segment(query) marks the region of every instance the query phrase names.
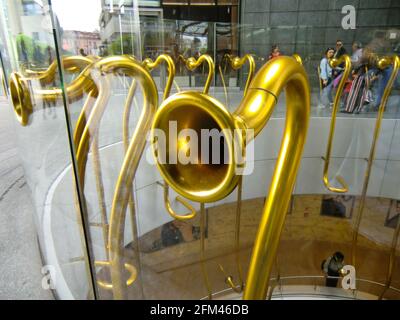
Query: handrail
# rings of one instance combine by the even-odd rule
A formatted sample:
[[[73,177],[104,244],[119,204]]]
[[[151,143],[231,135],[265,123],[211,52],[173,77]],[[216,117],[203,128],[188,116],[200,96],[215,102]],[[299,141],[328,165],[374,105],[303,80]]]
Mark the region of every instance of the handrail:
[[[312,276],[314,275],[306,276],[308,275],[304,276],[287,276],[281,277],[280,276],[279,281],[291,280],[302,279],[341,279],[341,277],[335,276],[322,276],[318,275]],[[371,280],[359,278],[356,278],[356,282],[363,282],[384,287],[385,285],[386,284],[382,283]],[[216,292],[212,294],[213,296],[214,297],[228,292],[232,290],[233,289],[229,288],[227,289],[221,290]],[[399,293],[400,295],[400,288],[396,288],[390,285],[390,289]],[[271,277],[271,281],[277,281],[278,279],[274,277]],[[208,297],[203,297],[199,299],[202,300],[208,299]],[[359,291],[356,288],[355,291]]]

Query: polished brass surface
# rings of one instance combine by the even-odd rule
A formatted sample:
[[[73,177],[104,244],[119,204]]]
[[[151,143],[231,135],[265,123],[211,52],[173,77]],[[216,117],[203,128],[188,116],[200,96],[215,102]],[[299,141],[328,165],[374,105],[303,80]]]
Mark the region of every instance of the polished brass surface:
[[[40,71],[36,71],[25,68],[21,70],[23,76],[29,79],[34,79],[39,81],[42,86],[50,84],[54,82],[57,71],[57,60],[54,60],[46,70]],[[61,58],[63,68],[66,72],[73,73],[79,73],[94,61],[99,58],[92,56],[67,56]]]
[[[249,66],[248,74],[246,82],[244,89],[244,95],[246,95],[251,81],[253,79],[255,71],[255,61],[253,56],[249,54],[247,54],[242,57],[234,57],[231,55],[227,54],[224,58],[228,61],[232,69],[235,70],[242,68],[245,63],[248,62]]]
[[[197,60],[193,57],[187,58],[187,59],[180,55],[179,58],[185,65],[188,70],[193,71],[203,64],[203,63],[207,63],[208,65],[208,74],[205,85],[203,91],[204,94],[207,94],[211,85],[214,75],[215,65],[213,59],[207,54],[202,54]]]
[[[212,290],[208,275],[206,268],[205,259],[206,261],[205,254],[205,236],[206,220],[205,222],[206,216],[205,207],[204,203],[200,203],[200,237],[201,235],[200,242],[200,261],[203,277],[207,291],[209,300],[212,300]]]
[[[236,292],[242,292],[244,285],[242,272],[242,268],[240,262],[240,223],[241,219],[242,197],[242,178],[241,176],[238,182],[237,199],[236,215],[235,236],[235,246],[236,264],[240,286],[235,284],[231,275],[227,275],[221,263],[219,266],[221,270],[225,275],[225,280],[228,285]],[[243,94],[246,95],[250,84],[254,76],[255,70],[255,61],[253,55],[247,54],[241,58],[232,56],[227,54],[223,58],[228,62],[232,69],[237,70],[243,67],[246,61],[249,63],[249,69],[247,78]],[[228,104],[227,92],[223,73],[219,65],[219,69],[227,103]]]
[[[128,278],[126,282],[126,286],[128,286],[132,285],[135,281],[137,277],[137,272],[136,268],[132,265],[125,262],[124,266],[126,270],[130,273],[130,277]],[[101,280],[97,280],[97,284],[102,288],[107,290],[111,290],[114,288],[113,287],[112,283],[108,283]],[[95,261],[95,266],[106,267],[110,267],[110,261]]]
[[[163,97],[163,101],[169,97],[172,86],[176,72],[175,65],[171,57],[167,55],[163,54],[158,56],[154,62],[149,58],[148,58],[143,61],[143,65],[146,69],[150,71],[159,66],[163,62],[167,65],[168,69],[168,76],[166,85],[164,91]],[[179,196],[174,199],[190,211],[186,214],[179,214],[175,212],[171,205],[169,197],[169,189],[168,184],[164,182],[160,185],[164,188],[164,204],[167,211],[174,219],[181,220],[188,220],[194,218],[196,215],[196,210],[186,200]]]
[[[109,79],[109,75],[113,73],[125,74],[134,78],[128,96],[126,105],[132,103],[137,81],[142,88],[150,83],[150,89],[144,89],[144,93],[154,94],[153,89],[157,93],[155,85],[147,71],[139,63],[129,56],[107,57],[98,61],[93,66],[90,75],[94,82],[98,91],[97,98],[92,107],[88,107],[91,111],[88,119],[79,138],[78,133],[74,138],[79,143],[76,155],[81,187],[84,188],[85,173],[88,154],[90,149],[92,149],[95,168],[100,172],[100,167],[97,142],[98,136],[98,132],[101,119],[110,97],[111,91]],[[116,299],[123,297],[126,292],[123,282],[123,233],[125,222],[125,215],[126,208],[132,196],[132,179],[130,184],[126,184],[123,192],[129,196],[124,198],[124,203],[115,203],[115,197],[114,197],[111,211],[110,222],[108,226],[106,213],[102,212],[102,218],[103,234],[109,237],[104,241],[106,246],[107,256],[109,258],[112,280],[112,284],[107,284],[106,287],[112,289]],[[144,149],[145,135],[139,134],[136,129],[131,142],[125,137],[124,144],[129,143],[126,157],[132,152],[137,152],[138,150],[132,147],[132,143],[142,144]],[[143,125],[150,125],[150,121],[151,115],[149,105],[146,99],[143,113],[139,121],[139,128],[144,130]],[[100,173],[95,171],[96,177],[96,185],[98,189],[100,209],[104,205],[104,193]],[[117,183],[115,193],[121,192],[122,186]],[[133,229],[133,236],[137,235],[136,224],[134,220]],[[130,269],[136,274],[137,272],[134,266],[130,265]],[[125,106],[124,115],[127,115],[125,111],[131,109]],[[125,174],[124,169],[124,164],[121,170],[121,174]],[[119,175],[118,182],[125,180]],[[132,219],[136,219],[134,211]],[[139,154],[137,161],[141,158]],[[135,138],[138,134],[140,138]],[[156,95],[153,99],[157,99]],[[116,231],[120,233],[116,235]]]
[[[158,67],[161,63],[165,63],[167,66],[168,71],[168,75],[167,82],[165,87],[163,96],[163,100],[167,99],[169,97],[174,80],[174,78],[176,74],[175,65],[171,57],[165,54],[162,54],[158,56],[154,62],[149,58],[147,58],[143,61],[143,65],[146,69],[150,71]]]
[[[168,185],[164,182],[165,183],[156,182],[163,187],[164,193],[164,204],[167,211],[170,215],[172,217],[177,220],[181,220],[181,221],[193,219],[196,215],[196,211],[186,200],[181,197],[177,196],[176,201],[180,203],[186,208],[190,211],[189,212],[185,214],[177,214],[173,209],[170,202],[169,197],[169,189]]]
[[[139,121],[130,140],[129,146],[120,171],[113,198],[110,218],[109,239],[109,251],[111,266],[111,274],[114,299],[123,299],[127,297],[126,288],[126,283],[122,277],[124,265],[124,232],[126,211],[131,193],[131,187],[146,141],[146,134],[150,128],[158,103],[158,94],[156,86],[150,74],[141,64],[126,56],[104,58],[97,66],[103,74],[117,72],[122,72],[134,78],[142,88],[144,96],[144,103]],[[96,111],[96,105],[88,121],[87,130],[84,132],[81,144],[83,149],[90,141],[90,133],[97,128],[101,117],[103,105],[99,104],[100,109]]]
[[[288,110],[283,140],[275,171],[257,235],[244,294],[244,299],[265,299],[268,282],[283,225],[306,137],[310,110],[310,96],[308,79],[304,69],[294,58],[282,56],[266,63],[255,76],[246,94],[237,110],[232,114],[217,100],[207,95],[193,91],[183,92],[173,95],[164,102],[156,113],[152,129],[161,129],[169,136],[169,121],[177,121],[177,129],[190,128],[200,133],[201,129],[213,129],[233,131],[237,129],[253,129],[255,137],[266,124],[283,89],[286,89]],[[162,176],[175,191],[186,198],[202,203],[218,201],[231,193],[238,183],[239,177],[236,173],[236,154],[243,150],[235,150],[232,135],[224,134],[227,159],[226,163],[214,164],[164,164],[157,161],[157,166]],[[153,138],[153,151],[163,152],[169,149],[168,141],[163,151]],[[245,142],[239,141],[239,147]],[[190,107],[191,112],[184,112]],[[239,134],[238,140],[243,139]]]
[[[348,186],[343,177],[339,176],[336,177],[338,182],[341,186],[340,188],[330,185],[329,178],[329,166],[331,158],[331,154],[334,134],[335,132],[336,118],[340,103],[341,96],[346,82],[350,74],[351,68],[351,61],[349,56],[345,54],[338,59],[331,59],[329,62],[331,67],[334,68],[338,67],[340,64],[344,63],[344,68],[340,82],[336,92],[333,106],[332,111],[330,127],[329,136],[328,140],[327,147],[324,159],[323,178],[323,182],[326,188],[330,191],[337,193],[344,193],[348,192]]]
[[[303,65],[303,61],[300,55],[299,55],[295,53],[295,54],[292,55],[296,60],[299,64]]]
[[[27,126],[29,123],[29,119],[31,114],[33,110],[30,92],[28,82],[21,77],[22,76],[15,72],[11,74],[9,82],[10,88],[10,95],[13,106],[15,113],[17,119],[22,126]]]
[[[33,90],[33,95],[32,97],[29,81],[38,80],[45,84],[53,82],[55,75],[57,63],[53,62],[47,70],[40,73],[36,73],[32,72],[28,73],[31,77],[24,77],[19,73],[15,72],[10,75],[10,93],[12,102],[16,116],[21,125],[25,126],[29,124],[29,118],[33,110],[33,101],[38,99],[48,101],[55,101],[61,98],[63,93],[62,88],[44,89]],[[66,93],[67,97],[70,102],[78,100],[82,97],[85,92],[88,93],[92,91],[92,95],[96,95],[94,83],[88,78],[93,60],[86,57],[74,56],[63,58],[63,66],[67,71],[76,72],[82,70],[78,77],[73,80],[70,84],[66,86]],[[81,121],[84,120],[85,115],[81,113]]]
[[[379,108],[374,130],[367,166],[364,177],[364,181],[358,209],[354,220],[353,229],[352,245],[351,248],[352,265],[357,268],[356,261],[356,256],[357,244],[359,229],[364,210],[372,167],[375,156],[376,146],[379,136],[383,117],[387,102],[399,70],[400,62],[400,58],[396,55],[389,57],[377,58],[377,64],[380,69],[384,69],[392,65],[393,69],[389,80],[385,88]],[[395,252],[392,246],[389,266],[388,270],[387,281],[390,285],[392,275]]]

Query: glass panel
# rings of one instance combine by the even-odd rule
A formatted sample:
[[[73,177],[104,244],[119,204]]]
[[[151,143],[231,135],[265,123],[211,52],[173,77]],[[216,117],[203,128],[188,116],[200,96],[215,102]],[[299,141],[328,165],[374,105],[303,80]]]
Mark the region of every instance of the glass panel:
[[[50,289],[55,289],[56,296],[63,299],[90,299],[94,297],[83,230],[79,203],[76,196],[71,146],[68,134],[68,123],[65,113],[62,92],[59,88],[63,87],[57,64],[57,45],[54,41],[54,37],[49,5],[46,1],[1,1],[0,23],[1,27],[2,60],[10,91],[10,106],[15,105],[16,120],[20,122],[16,127],[19,154],[23,164],[26,179],[33,196],[35,208],[35,221],[47,277],[51,277],[48,284]],[[68,77],[74,77],[82,66],[70,71]],[[10,77],[12,71],[14,75]]]
[[[198,167],[185,176],[184,170],[170,173],[177,181],[174,188],[165,189],[166,177],[155,164],[148,137],[157,110],[175,107],[183,90],[196,99],[185,101],[185,109],[169,116],[185,123],[188,128],[199,131],[204,126],[218,126],[207,117],[207,112],[218,105],[227,123],[241,123],[248,116],[234,112],[248,94],[248,83],[265,65],[272,66],[283,56],[299,55],[310,83],[311,109],[306,141],[293,193],[288,188],[285,195],[291,197],[275,260],[268,261],[272,269],[268,298],[276,298],[280,295],[322,295],[346,298],[399,298],[400,283],[398,263],[393,269],[391,287],[384,291],[391,261],[399,262],[396,253],[399,219],[399,121],[399,75],[389,81],[394,69],[390,59],[379,59],[398,54],[399,30],[389,11],[398,7],[394,4],[383,8],[357,7],[364,19],[355,29],[344,30],[341,25],[341,9],[334,3],[324,7],[318,2],[296,1],[296,6],[287,6],[286,2],[272,1],[260,7],[248,1],[218,1],[219,9],[213,11],[203,20],[193,12],[208,2],[191,0],[189,7],[175,1],[162,1],[161,6],[148,6],[139,1],[72,1],[52,0],[61,55],[57,56],[51,34],[30,29],[24,35],[9,31],[14,27],[6,23],[9,36],[1,40],[11,58],[12,70],[46,70],[56,56],[63,62],[50,87],[65,87],[65,110],[68,118],[62,118],[46,100],[40,100],[47,108],[33,113],[39,135],[46,136],[46,125],[64,120],[57,129],[71,126],[72,156],[77,162],[79,187],[83,193],[81,201],[97,291],[99,299],[194,299],[209,298],[210,292],[221,298],[241,298],[241,285],[246,283],[254,243],[280,151],[287,115],[298,105],[284,92],[276,97],[276,105],[269,119],[263,119],[258,136],[247,146],[246,157],[249,174],[244,175],[241,192],[236,185],[228,196],[207,201],[203,209],[199,202],[178,198],[188,194],[181,184],[188,183],[188,189],[211,184],[221,172],[214,168],[207,172]],[[62,156],[42,184],[32,166],[26,161],[27,173],[44,194],[52,186],[56,205],[47,207],[58,227],[78,228],[76,213],[69,146],[66,139]],[[83,268],[84,262],[75,251],[78,241],[56,254],[64,256],[71,253],[71,269],[62,271],[66,279],[73,271],[77,282],[84,274],[73,268]],[[341,289],[343,276],[339,271],[345,265],[355,266],[357,291]],[[341,61],[332,69],[327,58],[344,54],[341,43],[351,58],[351,70]],[[393,22],[383,26],[371,22],[371,10],[376,10]],[[383,113],[379,111],[388,82],[393,87]],[[21,151],[43,150],[45,144],[25,146],[21,141]],[[72,292],[74,297],[90,296],[88,286]],[[32,78],[29,82],[33,93],[45,86]],[[192,101],[197,99],[211,106],[204,112]],[[68,233],[69,239],[80,239],[76,230]],[[175,216],[189,214],[195,217],[181,221]],[[266,97],[258,113],[270,106]],[[35,125],[33,120],[31,126],[20,130],[23,136]],[[331,131],[331,117],[336,115],[335,130]],[[71,88],[77,81],[80,85],[75,95]],[[163,19],[164,15],[182,18],[178,20]],[[342,92],[333,104],[342,82]],[[36,6],[27,5],[26,10],[35,10]],[[204,59],[204,63],[197,65],[195,59]],[[228,15],[219,18],[218,10]],[[16,16],[23,22],[22,11]],[[54,150],[55,140],[47,150]],[[331,149],[326,151],[331,136]],[[39,117],[56,119],[41,121]],[[7,7],[5,15],[13,11]],[[237,63],[236,56],[244,58]]]

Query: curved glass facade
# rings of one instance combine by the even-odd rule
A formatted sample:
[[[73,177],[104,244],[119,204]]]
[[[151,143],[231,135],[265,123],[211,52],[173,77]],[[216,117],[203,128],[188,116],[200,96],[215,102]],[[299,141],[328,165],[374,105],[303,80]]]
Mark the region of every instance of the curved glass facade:
[[[1,68],[10,108],[15,108],[18,148],[35,206],[35,221],[44,264],[50,268],[56,296],[61,299],[234,299],[251,294],[251,275],[257,277],[254,254],[265,218],[274,228],[267,250],[277,250],[273,258],[258,257],[260,264],[271,268],[264,298],[295,297],[301,295],[353,299],[400,299],[399,243],[400,217],[400,77],[397,70],[400,38],[399,5],[393,1],[356,4],[343,13],[341,1],[331,1],[324,7],[321,1],[270,1],[253,7],[253,1],[220,1],[210,13],[209,21],[195,21],[197,0],[184,7],[179,1],[67,1],[58,0],[46,1],[1,0],[0,29]],[[212,165],[166,168],[176,183],[166,188],[170,180],[155,162],[151,145],[155,143],[153,121],[159,118],[160,127],[167,126],[159,111],[171,107],[170,119],[177,121],[179,129],[211,129],[223,122],[206,118],[208,103],[219,100],[220,113],[237,115],[247,127],[259,120],[255,139],[248,142],[245,153],[246,169],[237,186],[223,198],[200,203],[177,189],[194,190],[198,199],[211,190],[212,182],[224,174],[224,165]],[[348,71],[343,59],[333,69],[324,56],[336,42],[342,43],[350,58]],[[284,142],[298,138],[287,158],[295,162],[294,154],[302,155],[298,169],[285,169],[280,180],[275,177],[283,164]],[[294,75],[280,85],[288,91],[279,95],[272,91],[271,79],[282,79],[291,69],[307,76],[307,92],[300,96],[302,82]],[[266,209],[280,185],[286,187],[279,199],[287,198],[275,212]],[[254,83],[268,85],[265,96],[244,101],[257,87]],[[199,92],[180,106],[172,103],[185,91]],[[246,85],[249,78],[263,74],[265,63],[271,66],[261,81]],[[307,117],[300,111],[304,96],[310,94]],[[264,108],[271,108],[270,115],[258,120],[266,112],[256,108],[258,98]],[[302,134],[295,134],[303,128],[306,135],[305,147],[301,148]],[[373,22],[372,13],[385,18],[383,23]],[[350,25],[352,8],[356,15],[355,29]],[[300,55],[301,65],[292,66],[295,54]],[[265,217],[279,212],[281,224],[273,216]],[[236,64],[233,57],[248,57]],[[287,182],[295,177],[293,191]],[[338,59],[339,46],[331,51]],[[277,99],[273,109],[268,105]],[[331,75],[324,83],[326,72]]]

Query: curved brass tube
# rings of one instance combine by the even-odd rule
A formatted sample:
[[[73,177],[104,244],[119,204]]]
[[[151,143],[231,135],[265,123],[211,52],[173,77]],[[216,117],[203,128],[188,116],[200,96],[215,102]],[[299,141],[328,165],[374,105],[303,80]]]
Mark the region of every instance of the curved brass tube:
[[[206,212],[205,211],[205,207],[204,203],[200,203],[200,237],[201,235],[200,244],[200,263],[202,271],[203,277],[207,291],[209,300],[212,300],[212,291],[211,286],[206,268],[205,259],[205,237],[206,227],[205,216]]]
[[[206,82],[203,91],[204,94],[207,94],[211,85],[214,76],[214,72],[215,66],[213,59],[207,54],[202,54],[197,60],[193,57],[187,58],[187,59],[180,55],[178,59],[182,60],[188,70],[193,71],[201,65],[206,62],[208,65],[208,74]]]
[[[244,90],[244,95],[246,95],[248,89],[251,81],[253,78],[255,71],[255,61],[253,56],[249,54],[247,54],[242,57],[234,57],[228,54],[227,53],[224,57],[229,63],[231,67],[233,70],[237,70],[243,67],[243,66],[246,62],[247,61],[249,65],[249,71]]]
[[[146,69],[150,71],[154,69],[159,66],[162,62],[166,63],[168,70],[168,77],[166,85],[164,91],[163,100],[167,99],[169,97],[173,83],[174,79],[176,73],[175,66],[173,59],[169,56],[165,54],[162,54],[158,56],[154,62],[149,58],[148,58],[143,61],[143,65]]]
[[[112,284],[112,288],[115,299],[121,299],[126,298],[126,283],[122,278],[124,264],[123,260],[124,254],[124,238],[125,216],[129,198],[131,194],[130,191],[134,176],[146,142],[146,133],[150,128],[158,103],[158,96],[156,86],[151,76],[140,64],[128,57],[109,57],[100,61],[97,66],[103,74],[121,71],[135,78],[144,90],[145,101],[139,121],[130,141],[128,150],[124,159],[115,190],[112,203],[109,233],[109,249]],[[96,102],[96,106],[91,114],[81,140],[77,156],[84,156],[84,151],[90,145],[91,137],[91,133],[97,130],[105,104]],[[104,87],[99,90],[100,94],[98,99],[108,99],[107,95],[107,91],[102,89],[107,87],[107,83],[99,83]],[[102,82],[106,82],[104,78]]]
[[[18,73],[15,72],[11,74],[9,82],[10,88],[10,95],[16,117],[19,122],[22,126],[27,126],[29,123],[29,119],[33,109],[29,89],[27,81],[22,78]]]
[[[70,73],[76,73],[80,72],[98,58],[91,56],[67,56],[61,58],[64,70]],[[35,71],[27,69],[23,69],[22,73],[26,78],[38,80],[40,81],[41,85],[47,85],[53,83],[57,69],[57,60],[54,60],[46,70],[42,71]]]
[[[130,273],[130,277],[128,278],[126,282],[126,286],[128,286],[132,285],[135,281],[137,277],[137,271],[135,267],[125,262],[124,266],[126,270]],[[102,288],[108,290],[109,290],[113,289],[113,285],[111,283],[107,283],[103,281],[99,280],[97,280],[97,284]],[[110,261],[95,261],[95,266],[110,267]]]
[[[333,192],[340,193],[344,193],[348,192],[348,186],[343,177],[337,175],[337,180],[341,187],[339,188],[330,185],[329,180],[329,167],[331,155],[333,140],[334,135],[335,131],[336,118],[340,103],[341,96],[346,82],[350,74],[351,68],[351,61],[349,55],[344,55],[337,59],[331,59],[329,62],[332,68],[337,68],[340,64],[344,63],[345,67],[335,96],[332,112],[330,127],[329,135],[325,157],[323,158],[324,162],[323,176],[323,180],[324,184],[328,190]]]
[[[296,53],[292,55],[296,60],[299,64],[303,65],[303,61],[300,55]]]
[[[244,283],[242,273],[242,268],[240,262],[240,221],[241,217],[242,197],[242,179],[240,178],[238,185],[237,205],[236,210],[235,242],[236,263],[239,281],[240,285],[238,290],[238,286],[234,282],[232,276],[226,274],[221,264],[219,264],[220,269],[225,275],[225,281],[231,288],[233,290],[238,293],[242,292],[244,287]],[[249,71],[244,90],[244,95],[246,95],[251,81],[253,79],[255,71],[255,61],[253,56],[249,54],[244,55],[242,58],[238,57],[233,57],[227,53],[224,57],[228,62],[232,69],[236,70],[240,69],[244,65],[247,60],[249,64]],[[225,82],[220,65],[219,70],[221,74],[221,78],[227,100],[227,94]]]
[[[371,146],[362,190],[358,210],[354,222],[353,229],[352,250],[351,248],[352,264],[356,268],[356,250],[358,237],[358,233],[364,209],[366,198],[373,162],[375,155],[377,141],[380,133],[381,124],[386,106],[389,97],[395,80],[399,71],[400,63],[400,58],[396,55],[377,59],[377,64],[380,69],[388,68],[391,64],[394,67],[385,89],[379,108],[374,130],[373,138]],[[392,246],[387,278],[387,289],[390,285],[395,255],[395,250]]]
[[[61,99],[63,92],[61,88],[47,89],[34,90],[32,97],[28,82],[33,79],[41,79],[44,81],[50,81],[48,80],[55,76],[50,74],[50,71],[56,71],[52,65],[45,74],[42,74],[35,78],[30,79],[22,76],[17,72],[13,72],[10,77],[10,93],[11,99],[17,119],[23,127],[24,126],[28,125],[30,116],[33,111],[33,107],[32,98],[41,99],[51,102]],[[71,83],[66,86],[66,94],[70,102],[81,99],[84,93],[88,93],[92,91],[92,95],[96,97],[96,87],[90,77],[90,72],[93,61],[87,59],[81,60],[78,56],[78,65],[74,67],[74,62],[77,57],[65,57],[63,61],[65,67],[69,70],[73,70],[75,71],[83,66],[83,61],[88,64],[81,72],[78,77],[74,79]],[[53,63],[56,67],[56,62]],[[83,121],[84,117],[80,120]]]
[[[178,132],[183,128],[192,128],[200,134],[201,128],[221,130],[225,139],[228,159],[222,164],[164,164],[158,161],[157,154],[169,149],[168,140],[165,146],[157,145],[157,140],[153,138],[153,149],[159,171],[168,184],[178,193],[184,197],[201,203],[217,201],[227,196],[238,185],[239,177],[236,173],[237,165],[237,152],[242,152],[243,141],[239,141],[238,150],[234,147],[233,139],[227,133],[239,129],[246,130],[253,129],[255,137],[267,123],[277,102],[277,98],[285,87],[286,91],[288,110],[284,135],[275,171],[254,246],[244,295],[244,299],[265,299],[271,270],[273,265],[279,241],[301,157],[307,131],[310,111],[310,96],[308,79],[304,69],[294,58],[282,56],[268,62],[259,70],[251,83],[247,93],[237,110],[232,114],[217,100],[207,95],[193,91],[183,92],[173,95],[163,103],[157,112],[151,130],[161,129],[169,136],[168,121],[177,121]],[[185,112],[190,107],[191,113]]]
[[[149,71],[159,66],[163,62],[165,62],[168,68],[168,77],[163,96],[163,100],[167,99],[170,94],[176,72],[174,62],[171,57],[165,54],[161,54],[163,55],[158,56],[154,62],[149,58],[145,59],[143,62],[143,66]],[[184,199],[180,197],[176,197],[176,201],[180,203],[189,210],[189,214],[181,215],[175,212],[172,207],[169,198],[169,186],[165,183],[161,184],[164,190],[164,203],[168,213],[175,219],[180,220],[188,220],[194,218],[196,215],[196,210]]]
[[[189,210],[189,213],[182,215],[177,214],[172,208],[172,207],[170,203],[168,192],[169,194],[169,188],[167,184],[165,183],[158,182],[156,183],[163,187],[164,193],[164,204],[167,211],[170,215],[172,217],[177,220],[181,220],[181,221],[193,219],[196,215],[196,210],[184,199],[178,196],[177,195],[176,200]]]

